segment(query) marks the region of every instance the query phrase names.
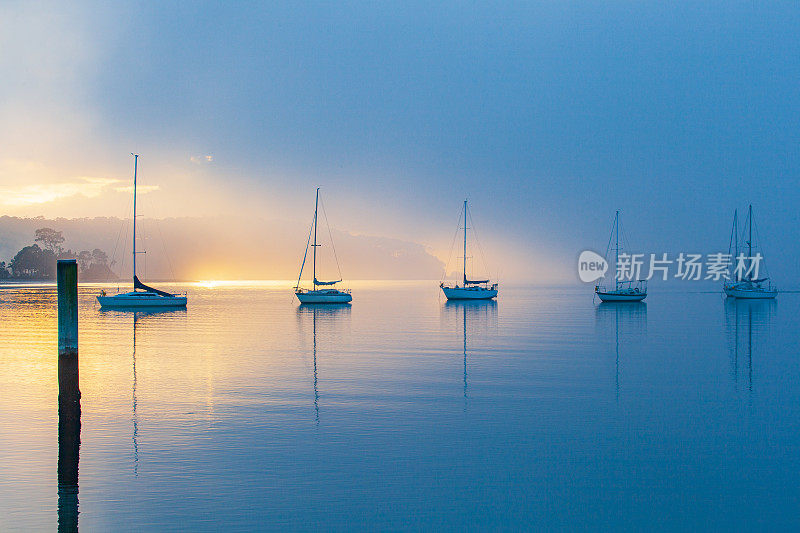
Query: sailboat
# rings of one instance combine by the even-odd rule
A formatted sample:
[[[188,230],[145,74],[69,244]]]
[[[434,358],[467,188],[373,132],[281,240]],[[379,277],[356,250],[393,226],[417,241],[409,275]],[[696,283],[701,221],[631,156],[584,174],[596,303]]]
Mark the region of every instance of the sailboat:
[[[294,287],[297,298],[303,304],[335,304],[348,303],[353,300],[349,289],[341,290],[337,289],[333,286],[342,281],[340,271],[338,280],[328,281],[321,281],[316,278],[316,269],[317,249],[320,245],[317,241],[318,211],[319,205],[319,191],[319,186],[316,191],[315,209],[312,228],[308,240],[296,286]],[[313,247],[312,258],[312,289],[305,289],[300,287],[304,266],[306,262],[309,247]],[[310,244],[312,232],[313,234],[313,244]],[[333,243],[331,238],[331,245],[333,248]]]
[[[754,277],[753,252],[754,245],[753,236],[753,210],[751,204],[748,209],[748,216],[746,222],[748,229],[746,242],[748,252],[747,257],[740,257],[738,225],[738,211],[735,211],[729,253],[732,246],[734,253],[732,257],[736,262],[734,270],[734,279],[727,281],[723,284],[723,292],[729,297],[744,299],[771,299],[776,298],[778,291],[769,281],[767,276],[759,278]],[[745,265],[745,260],[750,263]],[[742,264],[738,264],[741,260]]]
[[[646,280],[620,280],[617,274],[614,276],[615,282],[613,289],[602,285],[595,286],[595,294],[599,297],[602,302],[641,302],[647,297],[647,284]],[[611,242],[611,237],[615,238],[615,246],[614,250],[615,254],[615,272],[619,261],[620,252],[619,231],[620,210],[616,210],[614,222],[606,254],[607,258]]]
[[[458,282],[450,284],[440,283],[440,287],[448,300],[487,300],[495,298],[498,294],[498,283],[490,283],[490,279],[478,280],[469,280],[467,277],[467,234],[469,215],[467,200],[464,200],[463,213],[463,219],[464,223],[462,281],[460,286]]]
[[[133,154],[135,159],[134,164],[134,179],[133,226],[133,291],[109,296],[103,289],[97,299],[102,308],[128,308],[151,307],[187,307],[187,298],[185,294],[173,294],[150,287],[141,282],[137,276],[136,265],[137,254],[142,252],[136,252],[136,222],[137,218],[136,205],[138,154]]]

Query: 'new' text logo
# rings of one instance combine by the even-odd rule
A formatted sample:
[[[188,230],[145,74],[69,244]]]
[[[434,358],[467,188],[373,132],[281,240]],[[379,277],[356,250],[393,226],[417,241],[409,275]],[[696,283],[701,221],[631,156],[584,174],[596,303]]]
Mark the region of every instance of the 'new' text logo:
[[[608,264],[604,257],[590,250],[586,250],[581,253],[578,260],[578,271],[581,281],[588,283],[593,282],[604,277],[605,274],[608,269]]]

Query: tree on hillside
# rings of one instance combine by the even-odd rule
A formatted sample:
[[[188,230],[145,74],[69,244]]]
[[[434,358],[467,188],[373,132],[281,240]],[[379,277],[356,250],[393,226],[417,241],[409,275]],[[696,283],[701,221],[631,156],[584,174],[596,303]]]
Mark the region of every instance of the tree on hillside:
[[[65,250],[61,245],[66,241],[62,232],[46,227],[35,230],[35,244],[22,248],[8,264],[0,262],[0,279],[13,278],[37,280],[46,280],[55,279],[56,261],[62,259],[77,259],[81,278],[88,281],[108,281],[116,278],[109,264],[109,259],[106,252],[98,248],[92,250],[74,251],[70,249]]]
[[[10,262],[9,266],[14,277],[30,279],[53,279],[55,272],[55,268],[56,258],[54,252],[50,250],[43,250],[36,244],[21,249]]]
[[[61,254],[62,250],[61,245],[65,240],[61,231],[57,231],[50,228],[42,228],[35,230],[35,242],[41,242],[45,250],[49,250],[55,255]]]
[[[108,263],[108,256],[103,250],[96,248],[90,252],[86,250],[79,252],[76,256],[80,271],[81,278],[88,281],[108,281],[116,278],[116,275],[112,272]]]
[[[93,264],[100,265],[108,265],[108,257],[107,253],[100,249],[96,248],[91,252],[91,260]]]
[[[87,270],[92,262],[92,254],[88,251],[82,251],[77,254],[77,260],[79,268],[81,272]]]

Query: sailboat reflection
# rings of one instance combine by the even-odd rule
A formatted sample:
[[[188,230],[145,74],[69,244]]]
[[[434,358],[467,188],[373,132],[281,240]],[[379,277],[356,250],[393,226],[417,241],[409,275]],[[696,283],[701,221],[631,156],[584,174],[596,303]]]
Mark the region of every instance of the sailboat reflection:
[[[777,307],[777,301],[773,299],[765,300],[751,300],[727,298],[725,302],[725,320],[730,354],[731,374],[736,388],[738,388],[740,374],[746,374],[748,391],[752,392],[753,380],[753,350],[761,345],[763,337],[768,331],[773,321]],[[745,351],[747,359],[745,368],[740,368],[740,350]]]
[[[133,324],[132,371],[132,390],[131,394],[132,402],[132,438],[134,458],[134,476],[138,478],[139,454],[139,447],[138,443],[139,431],[139,422],[137,414],[137,373],[136,368],[137,334],[137,330],[145,326],[148,320],[167,315],[178,316],[186,316],[186,308],[156,309],[143,310],[139,308],[135,309],[122,310],[128,312],[132,311],[133,319]],[[112,311],[100,309],[102,313],[116,313],[118,310]]]
[[[613,327],[615,347],[615,395],[617,400],[619,399],[620,385],[620,343],[625,341],[627,337],[631,337],[639,335],[645,336],[647,332],[647,304],[643,302],[628,302],[624,303],[610,302],[603,302],[596,307],[596,325],[598,329],[598,335],[603,335]]]
[[[458,321],[462,335],[463,375],[463,395],[466,402],[468,398],[468,330],[471,334],[477,330],[485,330],[489,325],[497,326],[497,302],[493,300],[448,300],[443,304],[442,315],[448,322],[447,326],[452,328]]]
[[[310,317],[312,322],[312,338],[313,384],[315,419],[316,424],[318,427],[320,422],[319,411],[319,406],[320,396],[318,386],[317,347],[318,342],[317,331],[317,323],[319,319],[320,325],[329,324],[335,326],[337,320],[342,317],[350,317],[351,307],[350,303],[338,304],[334,303],[323,306],[311,304],[300,304],[297,308],[298,319],[302,323],[306,317]]]

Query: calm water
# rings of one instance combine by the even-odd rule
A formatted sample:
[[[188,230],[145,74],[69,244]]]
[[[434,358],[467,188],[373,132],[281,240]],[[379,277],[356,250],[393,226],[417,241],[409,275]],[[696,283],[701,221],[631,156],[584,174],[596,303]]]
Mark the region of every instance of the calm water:
[[[594,305],[587,289],[505,288],[498,303],[445,304],[435,283],[355,284],[352,307],[302,308],[287,289],[274,284],[206,287],[188,284],[190,303],[187,311],[150,314],[100,311],[93,300],[97,288],[81,288],[80,333],[82,416],[78,498],[80,527],[85,530],[170,530],[497,528],[542,527],[558,529],[800,529],[800,333],[800,294],[782,294],[777,302],[725,302],[718,293],[652,293],[644,305]],[[58,458],[55,288],[0,289],[0,529],[54,530],[59,518],[56,467]],[[62,500],[62,524],[73,510],[74,500]]]

